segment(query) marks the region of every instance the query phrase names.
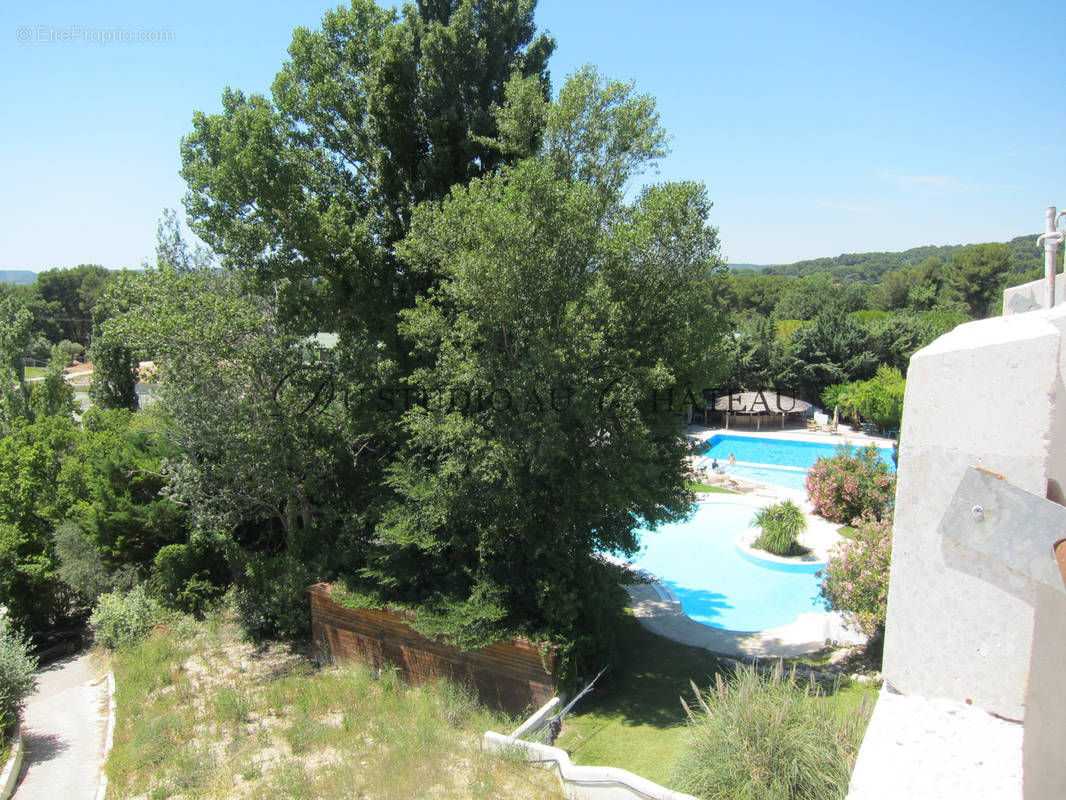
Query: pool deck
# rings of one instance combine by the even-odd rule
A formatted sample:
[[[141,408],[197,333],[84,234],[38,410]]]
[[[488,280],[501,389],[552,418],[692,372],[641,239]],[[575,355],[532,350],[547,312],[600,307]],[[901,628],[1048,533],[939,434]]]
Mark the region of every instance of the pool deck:
[[[847,627],[840,615],[834,612],[814,612],[801,615],[790,625],[759,632],[732,631],[708,626],[687,617],[667,586],[655,581],[627,586],[633,612],[645,628],[672,640],[732,657],[797,657],[821,650],[831,644],[854,645],[864,643],[865,637]],[[789,499],[801,506],[807,515],[808,528],[800,537],[800,543],[809,548],[818,561],[825,561],[834,547],[844,539],[837,532],[839,526],[814,515],[804,492],[743,479],[729,478],[728,482],[740,490],[739,494],[712,493],[700,497],[702,503],[743,503],[759,509]],[[893,440],[847,431],[846,435],[800,430],[783,430],[742,431],[691,426],[685,434],[702,441],[718,433],[795,441],[850,444],[862,446],[872,443],[884,447],[893,445]],[[702,459],[695,456],[692,460],[694,472]]]

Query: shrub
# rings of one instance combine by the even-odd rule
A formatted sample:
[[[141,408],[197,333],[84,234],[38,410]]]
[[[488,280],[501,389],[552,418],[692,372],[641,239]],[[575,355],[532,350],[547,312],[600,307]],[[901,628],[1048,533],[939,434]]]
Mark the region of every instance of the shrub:
[[[108,570],[99,553],[75,521],[66,520],[53,531],[53,539],[57,558],[59,562],[58,577],[72,590],[92,604],[101,594],[118,589],[129,589],[136,585],[136,575],[131,567],[118,570]]]
[[[29,644],[14,628],[5,608],[0,605],[0,742],[4,739],[5,735],[16,722],[25,699],[33,690],[35,683],[36,659],[29,655]]]
[[[837,454],[830,458],[820,458],[808,472],[806,487],[809,499],[816,513],[833,522],[849,524],[854,520],[866,517],[880,519],[887,515],[895,492],[895,476],[881,459],[877,448],[872,445],[852,455],[846,445],[842,445]]]
[[[142,584],[128,592],[116,591],[100,596],[90,621],[97,643],[109,649],[115,649],[137,641],[146,635],[158,621],[159,608],[156,602],[146,595]]]
[[[837,545],[825,569],[819,573],[822,577],[821,594],[828,609],[842,612],[846,618],[866,634],[873,636],[884,629],[891,555],[892,521],[865,519],[860,521],[851,539]]]
[[[806,551],[797,542],[797,537],[807,526],[805,513],[791,500],[759,510],[753,520],[753,524],[762,528],[762,534],[752,545],[778,556],[800,555]]]
[[[786,678],[780,664],[771,675],[762,675],[753,666],[742,666],[725,682],[719,674],[715,685],[703,694],[694,684],[696,708],[682,701],[689,719],[676,779],[677,789],[705,798],[732,798],[747,800],[834,800],[847,794],[850,776],[864,728],[866,710],[841,718],[830,704],[815,698],[810,687],[800,687],[791,675]]]

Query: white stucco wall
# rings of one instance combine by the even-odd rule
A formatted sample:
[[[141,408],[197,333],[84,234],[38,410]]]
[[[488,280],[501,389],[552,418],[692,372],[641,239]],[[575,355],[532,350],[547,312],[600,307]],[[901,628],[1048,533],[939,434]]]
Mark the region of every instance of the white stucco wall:
[[[1023,719],[1033,630],[1033,609],[1029,604],[945,563],[937,527],[966,467],[979,466],[999,474],[1016,486],[1045,497],[1050,477],[1066,487],[1066,393],[1062,383],[1066,306],[964,324],[914,355],[909,369],[902,430],[884,664],[884,676],[899,692],[968,703],[1011,719]]]
[[[1027,313],[1024,308],[1031,304],[1042,310],[1046,305],[1046,283],[1044,277],[1034,281],[1005,289],[1002,314],[1006,315],[1018,313]],[[1063,303],[1066,298],[1066,273],[1057,273],[1056,278],[1056,305]]]

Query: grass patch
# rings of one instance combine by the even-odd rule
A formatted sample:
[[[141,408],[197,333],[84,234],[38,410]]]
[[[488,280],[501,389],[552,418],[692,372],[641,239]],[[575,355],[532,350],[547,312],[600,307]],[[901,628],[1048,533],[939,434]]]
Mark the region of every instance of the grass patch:
[[[24,369],[24,377],[28,379],[31,378],[42,378],[46,373],[46,368],[42,367],[36,367],[26,366]]]
[[[464,691],[450,685],[411,687],[390,670],[379,674],[358,664],[315,669],[301,654],[279,644],[257,648],[240,640],[233,620],[216,617],[200,624],[185,618],[168,627],[159,627],[143,642],[119,649],[113,656],[117,711],[115,741],[107,765],[111,799],[187,797],[212,798],[348,800],[353,797],[516,798],[560,798],[558,780],[549,772],[480,752],[480,738],[485,729],[510,730],[517,722],[478,707]]]
[[[721,669],[721,663],[705,650],[680,644],[647,631],[635,617],[627,616],[617,632],[617,645],[610,672],[603,677],[595,690],[580,702],[566,719],[556,745],[568,751],[577,764],[621,767],[667,787],[675,788],[675,769],[682,756],[687,720],[681,697],[692,697],[691,681],[701,688],[713,685]],[[876,691],[844,680],[832,696],[817,699],[813,702],[831,704],[835,712],[845,716],[857,709],[868,692],[870,706],[876,698]]]
[[[688,481],[686,483],[686,487],[689,491],[705,493],[715,493],[738,494],[738,492],[725,488],[696,482]]]
[[[669,785],[680,751],[686,718],[680,697],[691,692],[690,680],[706,686],[720,668],[719,662],[704,650],[676,643],[647,631],[634,617],[627,617],[617,632],[617,648],[610,671],[565,721],[557,746],[569,751],[573,760],[578,764],[622,767],[660,784]]]
[[[837,532],[841,536],[848,539],[854,539],[856,528],[848,525],[838,527]]]

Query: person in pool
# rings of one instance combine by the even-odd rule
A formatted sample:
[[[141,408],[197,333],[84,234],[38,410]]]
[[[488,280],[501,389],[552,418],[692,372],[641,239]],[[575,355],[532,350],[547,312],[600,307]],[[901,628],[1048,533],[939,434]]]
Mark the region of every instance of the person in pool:
[[[716,458],[713,458],[712,461],[711,468],[713,472],[718,472],[721,468]]]
[[[736,463],[735,455],[732,453],[730,453],[729,458],[729,464],[731,465],[735,465]]]

